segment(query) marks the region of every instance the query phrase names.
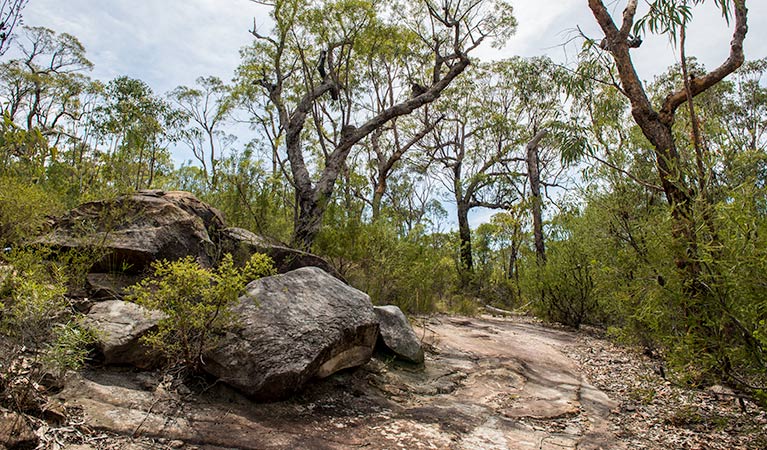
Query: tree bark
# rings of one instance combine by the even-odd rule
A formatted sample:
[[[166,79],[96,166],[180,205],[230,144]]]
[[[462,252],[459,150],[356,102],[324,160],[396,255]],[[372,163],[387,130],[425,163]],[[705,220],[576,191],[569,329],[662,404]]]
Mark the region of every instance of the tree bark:
[[[468,287],[471,281],[471,276],[473,272],[473,261],[471,237],[471,231],[468,219],[469,205],[461,199],[457,199],[457,213],[459,229],[460,257],[460,268],[459,272],[462,287]]]
[[[536,251],[537,262],[541,265],[546,264],[546,255],[544,238],[543,233],[542,206],[542,201],[540,187],[540,179],[539,160],[538,145],[541,139],[548,133],[545,129],[536,134],[526,147],[526,160],[527,170],[531,191],[531,205],[533,221],[534,244]]]
[[[619,29],[608,12],[602,0],[588,0],[590,9],[605,34],[619,74],[622,91],[632,104],[632,116],[654,148],[657,171],[672,213],[674,238],[681,244],[675,255],[675,263],[687,286],[692,286],[690,293],[695,296],[699,280],[700,266],[697,260],[697,243],[693,213],[693,203],[696,188],[688,182],[682,169],[682,160],[676,147],[672,131],[676,110],[691,97],[699,95],[739,68],[744,61],[743,42],[748,30],[746,0],[733,0],[735,24],[728,58],[722,65],[707,74],[687,81],[682,88],[669,94],[658,111],[654,109],[635,70],[629,51],[627,40],[633,24],[638,0],[629,0],[623,15],[623,21]]]

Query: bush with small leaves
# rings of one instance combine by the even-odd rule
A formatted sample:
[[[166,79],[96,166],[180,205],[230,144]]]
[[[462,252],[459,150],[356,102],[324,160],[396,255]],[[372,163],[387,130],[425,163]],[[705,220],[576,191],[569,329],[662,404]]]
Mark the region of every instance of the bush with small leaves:
[[[47,252],[23,251],[17,250],[3,256],[5,260],[0,266],[0,405],[24,412],[39,412],[45,400],[34,388],[50,375],[59,377],[68,370],[79,368],[87,357],[89,345],[94,341],[92,336],[75,325],[66,297],[66,271],[57,263],[43,260]]]
[[[162,311],[167,315],[158,325],[158,330],[144,337],[144,342],[166,357],[168,367],[184,369],[194,373],[199,372],[203,363],[201,355],[215,346],[219,335],[235,322],[229,308],[242,293],[247,282],[275,272],[272,261],[266,255],[254,255],[243,268],[235,267],[231,255],[226,254],[215,271],[203,267],[191,256],[175,261],[158,260],[152,264],[154,275],[133,286],[129,299],[149,309]]]

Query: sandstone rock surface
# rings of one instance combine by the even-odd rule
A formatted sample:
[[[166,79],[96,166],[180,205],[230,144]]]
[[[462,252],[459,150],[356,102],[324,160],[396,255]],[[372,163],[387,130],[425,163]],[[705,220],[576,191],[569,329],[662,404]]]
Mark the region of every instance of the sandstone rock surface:
[[[155,366],[159,361],[159,356],[140,342],[140,338],[157,327],[158,323],[163,317],[163,313],[156,311],[150,311],[136,304],[119,300],[110,300],[95,304],[83,319],[83,325],[94,331],[97,339],[97,346],[104,356],[104,363],[109,364],[120,364],[133,365],[140,368],[149,368]]]
[[[412,328],[407,318],[398,306],[391,305],[377,306],[374,309],[379,321],[380,328],[379,335],[379,344],[384,346],[398,357],[412,363],[421,364],[424,362],[424,353],[420,342]]]
[[[188,192],[147,190],[111,199],[86,203],[70,211],[55,221],[52,231],[39,238],[37,242],[63,249],[95,248],[102,253],[92,272],[111,272],[118,271],[141,273],[153,260],[164,259],[175,260],[192,254],[201,264],[208,266],[212,265],[219,233],[225,226],[223,218],[219,211],[200,201]]]
[[[378,333],[378,324],[369,296],[347,285],[316,267],[306,267],[280,275],[260,279],[252,282],[233,309],[237,323],[232,331],[225,335],[216,349],[205,355],[205,371],[258,400],[271,401],[285,398],[298,391],[306,382],[315,377],[322,378],[343,369],[362,365],[370,359]]]
[[[171,389],[162,389],[161,377],[127,371],[100,371],[72,379],[61,395],[69,406],[81,409],[88,427],[125,435],[181,441],[200,448],[281,449],[303,448],[337,450],[360,448],[375,450],[406,449],[504,450],[623,449],[641,447],[627,445],[620,429],[611,423],[617,403],[583,379],[576,364],[561,351],[576,342],[575,334],[506,319],[437,317],[426,320],[422,331],[429,349],[425,366],[418,371],[403,365],[388,365],[374,358],[359,370],[340,372],[307,386],[300,395],[281,402],[255,404],[220,383],[198,396],[180,396]],[[139,375],[156,380],[149,386]]]
[[[16,413],[0,409],[0,448],[7,448],[11,449],[20,448],[35,448],[38,442],[38,439],[30,425],[28,419],[21,415]]]

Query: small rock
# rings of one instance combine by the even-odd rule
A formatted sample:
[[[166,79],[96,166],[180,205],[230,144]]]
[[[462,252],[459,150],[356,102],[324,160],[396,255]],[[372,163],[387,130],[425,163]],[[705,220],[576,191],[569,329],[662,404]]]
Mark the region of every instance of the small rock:
[[[171,448],[182,448],[185,444],[183,441],[179,440],[171,440],[167,445]]]
[[[56,400],[50,399],[43,408],[43,416],[48,422],[56,424],[64,424],[66,421],[68,416],[64,404],[60,400]]]
[[[735,392],[731,389],[727,387],[720,385],[713,385],[707,389],[714,394],[719,398],[729,396],[736,396]]]
[[[403,312],[397,306],[391,305],[374,307],[375,312],[380,324],[379,339],[378,345],[390,350],[397,356],[405,360],[421,365],[424,361],[424,353],[420,342]]]
[[[83,325],[94,331],[98,340],[97,345],[104,355],[106,364],[129,364],[141,368],[149,368],[155,366],[159,361],[159,356],[146,346],[139,342],[139,339],[156,328],[160,320],[164,317],[163,313],[156,311],[150,311],[136,304],[118,300],[111,300],[96,304],[92,307],[90,313],[83,318]]]

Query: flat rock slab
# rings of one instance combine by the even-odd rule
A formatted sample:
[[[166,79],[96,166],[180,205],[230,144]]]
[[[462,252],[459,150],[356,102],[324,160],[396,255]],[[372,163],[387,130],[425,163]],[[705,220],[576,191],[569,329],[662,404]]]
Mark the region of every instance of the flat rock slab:
[[[417,334],[426,336],[427,359],[423,367],[389,365],[376,359],[354,372],[342,372],[309,384],[304,392],[286,401],[258,405],[219,384],[204,394],[183,401],[179,396],[130,372],[95,372],[71,381],[60,395],[67,405],[82,407],[87,425],[96,429],[172,439],[207,448],[276,449],[346,449],[355,448],[378,449],[617,449],[626,448],[609,419],[617,403],[582,379],[575,364],[561,351],[573,341],[575,335],[507,319],[477,318],[460,319],[443,317],[427,320]]]

